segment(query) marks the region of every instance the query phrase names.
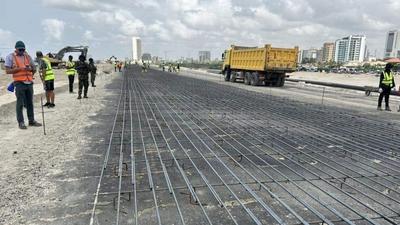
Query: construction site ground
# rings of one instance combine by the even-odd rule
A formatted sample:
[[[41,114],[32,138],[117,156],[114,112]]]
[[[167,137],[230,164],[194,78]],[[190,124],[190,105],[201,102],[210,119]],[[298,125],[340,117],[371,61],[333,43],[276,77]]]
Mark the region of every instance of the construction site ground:
[[[96,88],[89,89],[89,99],[79,100],[67,91],[65,78],[61,78],[56,94],[56,108],[44,110],[47,136],[41,127],[18,130],[15,118],[15,97],[3,90],[8,78],[1,77],[0,104],[0,224],[156,224],[301,224],[307,222],[311,224],[400,224],[400,168],[399,157],[400,112],[380,112],[376,111],[377,93],[366,97],[363,92],[288,82],[283,88],[246,86],[242,83],[225,82],[221,75],[186,69],[177,74],[152,69],[143,74],[138,67],[131,67],[124,73],[108,73],[112,68],[106,65],[97,79]],[[41,86],[36,84],[35,114],[37,121],[42,122],[40,104]],[[391,97],[392,109],[399,107],[399,97]]]

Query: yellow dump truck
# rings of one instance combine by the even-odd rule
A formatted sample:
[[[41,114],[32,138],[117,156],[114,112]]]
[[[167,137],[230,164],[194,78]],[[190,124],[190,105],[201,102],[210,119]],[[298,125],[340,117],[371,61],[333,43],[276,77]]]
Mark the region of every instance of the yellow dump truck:
[[[245,84],[255,86],[263,84],[267,86],[283,86],[285,82],[286,74],[297,70],[298,47],[290,48],[272,48],[270,44],[260,48],[256,47],[250,47],[236,46],[232,45],[230,49],[225,51],[223,55],[224,64],[223,62],[222,74],[224,75],[225,81],[235,82],[239,80],[243,80]]]

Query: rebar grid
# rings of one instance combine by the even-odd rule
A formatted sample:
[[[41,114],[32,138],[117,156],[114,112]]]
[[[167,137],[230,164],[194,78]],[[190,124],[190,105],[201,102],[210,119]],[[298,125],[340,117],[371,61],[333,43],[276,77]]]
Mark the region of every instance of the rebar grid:
[[[90,224],[332,224],[400,224],[400,149],[397,145],[400,130],[391,122],[366,116],[359,115],[354,111],[294,101],[289,99],[248,91],[210,82],[152,70],[143,74],[135,67],[129,67],[124,73],[114,119],[96,192]]]

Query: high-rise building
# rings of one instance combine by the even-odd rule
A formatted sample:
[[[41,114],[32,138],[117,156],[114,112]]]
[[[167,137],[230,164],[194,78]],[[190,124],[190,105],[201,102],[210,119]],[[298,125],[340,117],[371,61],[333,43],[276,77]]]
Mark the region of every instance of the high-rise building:
[[[352,61],[353,62],[360,62],[364,61],[365,56],[366,52],[366,37],[363,35],[350,35],[350,36],[340,39],[335,42],[335,62],[343,63]]]
[[[400,58],[400,33],[398,30],[388,31],[387,35],[384,54],[384,58]]]
[[[335,44],[333,43],[324,43],[322,51],[323,51],[322,61],[325,62],[330,62],[334,60],[334,56]]]
[[[210,51],[199,51],[199,62],[202,63],[206,63],[211,61],[211,55]]]
[[[139,61],[141,60],[142,52],[141,39],[138,37],[132,37],[132,60],[135,61]]]
[[[303,55],[303,51],[301,50],[299,50],[298,55],[297,63],[300,64],[302,64]]]

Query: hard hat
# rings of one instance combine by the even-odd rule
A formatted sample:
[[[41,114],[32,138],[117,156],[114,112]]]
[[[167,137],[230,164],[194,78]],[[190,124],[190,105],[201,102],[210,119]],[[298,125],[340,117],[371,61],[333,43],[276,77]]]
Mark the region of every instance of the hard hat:
[[[17,41],[15,45],[15,49],[25,49],[25,46],[24,42],[20,41]]]
[[[39,58],[43,57],[43,53],[41,51],[37,51],[36,54],[37,57]]]

